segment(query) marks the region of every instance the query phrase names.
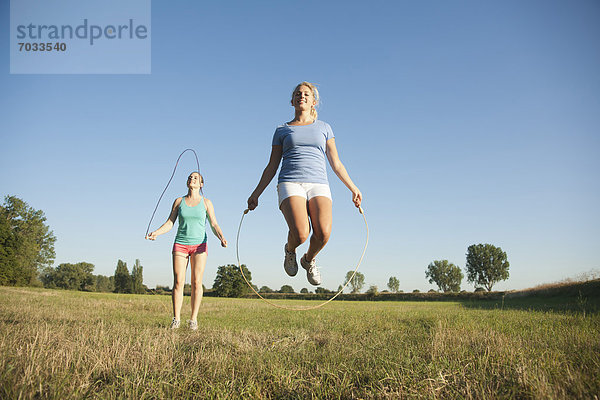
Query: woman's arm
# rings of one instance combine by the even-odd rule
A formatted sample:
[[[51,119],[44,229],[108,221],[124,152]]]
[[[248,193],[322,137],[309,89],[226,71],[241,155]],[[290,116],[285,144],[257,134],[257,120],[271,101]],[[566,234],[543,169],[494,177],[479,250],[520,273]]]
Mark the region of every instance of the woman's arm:
[[[360,207],[362,200],[362,195],[360,191],[357,187],[352,181],[344,166],[341,161],[340,161],[335,143],[335,138],[332,138],[326,141],[326,153],[330,164],[333,170],[338,177],[352,193],[352,200],[356,207]]]
[[[248,199],[248,208],[253,211],[258,205],[258,198],[269,184],[273,178],[276,173],[280,163],[282,155],[282,145],[273,145],[269,161],[265,169],[257,186],[251,195]]]
[[[214,207],[211,201],[205,198],[205,203],[212,231],[215,235],[221,242],[222,247],[227,247],[227,241],[224,237],[223,233],[217,222],[216,217],[214,211]]]
[[[151,240],[156,240],[156,237],[162,234],[166,233],[171,230],[178,215],[178,209],[182,199],[181,197],[174,201],[170,215],[165,223],[161,227],[154,231],[150,233],[145,238]]]

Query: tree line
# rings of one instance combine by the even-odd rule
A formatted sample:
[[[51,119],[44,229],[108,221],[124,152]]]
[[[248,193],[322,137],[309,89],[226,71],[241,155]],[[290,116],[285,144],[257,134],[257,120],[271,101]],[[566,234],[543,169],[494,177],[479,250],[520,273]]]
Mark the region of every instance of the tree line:
[[[143,268],[137,259],[130,274],[127,268],[127,264],[118,259],[114,276],[93,275],[94,265],[86,262],[70,263],[59,264],[56,268],[52,267],[55,257],[54,245],[56,241],[56,237],[47,224],[43,211],[34,209],[21,199],[15,196],[5,196],[4,202],[0,207],[0,285],[13,286],[43,286],[49,288],[59,288],[71,290],[93,291],[127,293],[144,293],[147,289],[143,282]]]
[[[14,196],[6,196],[0,208],[0,285],[19,286],[40,286],[73,290],[96,291],[124,293],[144,293],[148,289],[143,283],[143,268],[139,260],[135,262],[130,273],[125,262],[119,259],[113,276],[93,275],[94,265],[86,262],[60,264],[55,268],[51,267],[55,259],[54,244],[57,238],[45,223],[46,219],[42,210],[35,210],[22,200]],[[474,284],[477,290],[491,290],[496,283],[509,277],[509,264],[506,253],[500,248],[489,244],[473,244],[467,249],[465,270],[468,282]],[[241,274],[237,265],[230,264],[218,267],[212,290],[215,295],[223,297],[239,297],[251,292]],[[430,283],[435,283],[441,292],[453,292],[460,291],[460,285],[464,276],[460,268],[447,260],[435,260],[428,265],[425,274]],[[342,284],[338,287],[337,292],[347,285],[352,293],[360,293],[365,283],[365,275],[359,272],[348,271]],[[251,273],[246,265],[242,265],[246,277],[258,293],[296,293],[291,285],[283,285],[278,291],[265,286],[259,288],[251,283]],[[390,277],[387,285],[390,292],[399,292],[400,282],[397,277]],[[334,293],[335,291],[318,286],[314,293]],[[379,291],[377,286],[371,285],[366,293],[375,294]],[[308,288],[302,288],[299,293],[309,293]]]
[[[467,248],[465,271],[467,275],[467,281],[475,285],[475,291],[485,290],[491,291],[494,285],[500,281],[508,279],[509,275],[509,264],[506,253],[499,247],[488,244],[474,244]],[[429,283],[435,283],[441,292],[459,292],[464,275],[459,267],[447,260],[435,260],[428,265],[425,275],[429,279]],[[217,275],[212,289],[218,297],[239,297],[250,293],[251,289],[247,285],[236,265],[230,264],[218,268]],[[348,271],[343,284],[338,287],[338,292],[345,286],[350,287],[351,293],[360,293],[365,283],[365,275],[359,272]],[[254,289],[260,293],[296,293],[291,285],[284,285],[278,290],[274,290],[265,285],[259,289],[253,284]],[[391,276],[388,281],[387,285],[390,292],[399,292],[400,281],[397,277]],[[321,287],[317,287],[314,293],[335,293],[335,291]],[[242,265],[246,278],[251,284],[251,273],[246,265]],[[378,294],[378,287],[373,285],[365,292],[369,294]],[[309,293],[308,288],[302,288],[299,293]]]
[[[65,263],[59,264],[56,268],[48,267],[44,269],[40,277],[44,287],[49,288],[57,288],[71,290],[142,294],[147,292],[148,288],[143,283],[143,268],[139,259],[136,259],[130,274],[125,262],[118,260],[114,275],[110,276],[97,275],[93,275],[94,265],[86,262],[81,262],[73,264],[69,263]]]

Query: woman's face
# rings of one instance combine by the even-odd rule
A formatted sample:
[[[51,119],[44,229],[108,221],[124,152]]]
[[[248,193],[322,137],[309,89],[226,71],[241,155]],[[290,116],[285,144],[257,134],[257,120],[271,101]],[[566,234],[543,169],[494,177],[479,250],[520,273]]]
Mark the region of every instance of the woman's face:
[[[187,183],[188,188],[198,188],[202,186],[202,180],[199,174],[195,172],[188,176]]]
[[[317,104],[315,100],[313,91],[308,86],[301,86],[294,92],[292,100],[292,104],[296,109],[303,110],[309,110]]]

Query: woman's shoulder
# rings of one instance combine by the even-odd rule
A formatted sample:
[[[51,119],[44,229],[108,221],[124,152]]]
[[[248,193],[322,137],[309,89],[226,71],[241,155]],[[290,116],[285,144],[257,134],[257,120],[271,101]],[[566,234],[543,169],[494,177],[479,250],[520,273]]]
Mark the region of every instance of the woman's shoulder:
[[[315,124],[318,124],[318,126],[323,127],[328,129],[332,129],[331,128],[330,124],[322,120],[317,119],[315,122]]]
[[[276,138],[282,138],[289,134],[294,131],[292,130],[293,126],[290,126],[286,123],[282,123],[276,127],[273,137]]]
[[[173,204],[173,208],[175,208],[179,207],[183,199],[183,197],[178,197],[174,200]]]

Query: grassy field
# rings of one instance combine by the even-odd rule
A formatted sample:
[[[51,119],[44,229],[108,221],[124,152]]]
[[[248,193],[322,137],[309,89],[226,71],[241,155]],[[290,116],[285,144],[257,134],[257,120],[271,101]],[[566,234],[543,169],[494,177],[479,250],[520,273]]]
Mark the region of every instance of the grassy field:
[[[587,299],[581,299],[580,310],[527,309],[525,299],[518,299],[519,306],[486,302],[335,301],[316,311],[293,312],[276,309],[258,300],[205,298],[199,317],[200,330],[194,333],[185,327],[173,332],[167,329],[170,319],[170,297],[163,296],[102,294],[25,288],[0,287],[0,399],[41,398],[322,398],[474,398],[483,399],[506,398],[596,398],[600,392],[600,314],[586,310]],[[189,300],[186,296],[184,309],[189,316]],[[282,300],[288,304],[305,304],[299,301]]]

